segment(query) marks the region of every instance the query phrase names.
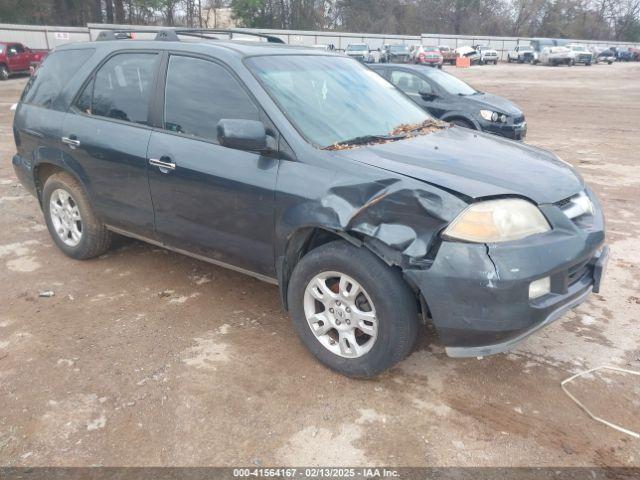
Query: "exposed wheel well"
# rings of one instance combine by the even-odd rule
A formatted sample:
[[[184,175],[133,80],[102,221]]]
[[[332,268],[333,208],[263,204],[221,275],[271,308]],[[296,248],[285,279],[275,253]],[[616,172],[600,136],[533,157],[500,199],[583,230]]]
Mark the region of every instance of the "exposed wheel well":
[[[469,120],[469,119],[462,116],[454,116],[447,118],[443,121],[451,122],[449,123],[453,123],[456,121],[462,122],[469,126],[468,128],[476,130],[476,127],[473,122]]]
[[[300,229],[293,234],[289,240],[284,255],[280,262],[280,267],[278,273],[280,289],[283,304],[285,309],[288,309],[287,295],[289,279],[297,263],[307,254],[311,251],[329,242],[344,239],[349,239],[348,235],[317,227],[309,227]],[[353,242],[357,241],[354,237]]]
[[[37,191],[39,200],[41,201],[42,193],[45,184],[48,178],[53,174],[66,171],[59,166],[53,164],[47,163],[43,163],[37,165],[35,169],[34,176]]]

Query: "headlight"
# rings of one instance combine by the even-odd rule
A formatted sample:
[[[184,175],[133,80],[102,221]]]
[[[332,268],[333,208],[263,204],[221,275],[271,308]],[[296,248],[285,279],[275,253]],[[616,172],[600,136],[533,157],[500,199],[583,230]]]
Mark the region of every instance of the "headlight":
[[[488,110],[480,110],[480,114],[482,118],[488,121],[506,123],[507,119],[506,115],[494,111]]]
[[[453,220],[443,233],[443,237],[453,239],[479,243],[491,243],[517,240],[535,234],[550,231],[550,225],[539,209],[533,204],[527,201],[519,199],[501,199],[485,201],[470,205]]]

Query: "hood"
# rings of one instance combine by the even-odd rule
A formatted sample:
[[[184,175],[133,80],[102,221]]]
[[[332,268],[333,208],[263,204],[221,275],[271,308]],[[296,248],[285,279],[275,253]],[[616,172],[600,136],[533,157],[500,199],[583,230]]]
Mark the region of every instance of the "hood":
[[[523,115],[523,112],[512,102],[502,97],[496,95],[480,92],[480,93],[463,97],[465,101],[476,103],[479,109],[483,109],[484,108],[498,111],[506,114],[511,117],[516,118]]]
[[[460,127],[453,127],[433,133],[405,140],[333,152],[351,160],[402,174],[472,198],[506,195],[524,196],[538,204],[554,203],[574,195],[584,188],[583,181],[570,165],[558,159],[554,154],[538,148]]]

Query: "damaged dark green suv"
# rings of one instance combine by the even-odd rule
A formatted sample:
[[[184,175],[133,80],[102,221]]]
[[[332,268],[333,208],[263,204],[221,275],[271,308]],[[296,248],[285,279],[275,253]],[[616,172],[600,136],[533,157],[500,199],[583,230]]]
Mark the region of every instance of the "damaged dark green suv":
[[[113,232],[134,237],[279,284],[283,301],[304,344],[321,362],[348,376],[371,377],[394,365],[411,351],[421,319],[433,323],[449,356],[482,356],[505,351],[598,290],[607,255],[602,211],[592,191],[569,165],[547,151],[435,121],[400,91],[354,59],[315,50],[275,45],[271,36],[258,43],[221,39],[221,31],[162,31],[155,40],[129,40],[126,35],[104,34],[104,41],[63,46],[50,55],[25,90],[15,116],[14,131],[17,153],[12,160],[21,182],[38,197],[53,241],[71,258],[87,259],[108,250]]]

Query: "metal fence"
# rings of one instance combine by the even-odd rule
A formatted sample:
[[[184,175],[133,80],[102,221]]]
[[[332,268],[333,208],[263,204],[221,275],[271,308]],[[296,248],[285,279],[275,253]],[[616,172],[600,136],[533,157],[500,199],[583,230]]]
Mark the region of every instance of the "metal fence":
[[[519,44],[528,44],[531,38],[523,37],[508,37],[440,34],[423,34],[418,36],[353,33],[330,31],[312,31],[257,29],[242,29],[249,32],[264,33],[279,37],[288,44],[308,46],[333,44],[337,50],[343,50],[351,43],[367,43],[371,49],[381,48],[383,44],[403,44],[444,45],[454,48],[479,44],[489,46],[497,50],[504,61],[508,52]],[[131,28],[143,30],[157,29],[159,27],[103,24],[90,24],[85,27],[65,27],[0,24],[0,41],[16,41],[36,49],[52,49],[61,44],[94,40],[101,31]],[[603,40],[599,41],[574,39],[569,41],[602,48],[613,46],[621,48],[635,47],[640,49],[640,44]]]

